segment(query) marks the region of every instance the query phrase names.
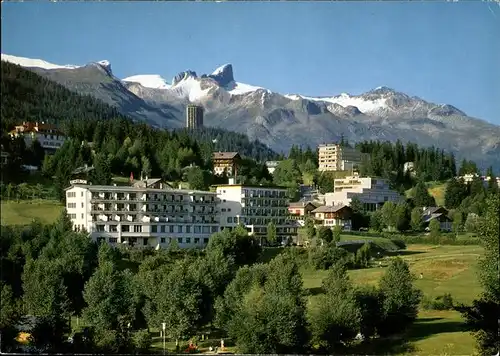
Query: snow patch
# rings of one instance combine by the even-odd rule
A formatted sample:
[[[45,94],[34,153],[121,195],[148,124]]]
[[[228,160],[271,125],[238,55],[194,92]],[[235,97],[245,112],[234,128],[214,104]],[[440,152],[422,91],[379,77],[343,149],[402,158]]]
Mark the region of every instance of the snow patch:
[[[214,70],[214,72],[210,75],[215,76],[222,74],[227,66],[231,65],[228,63],[229,64],[225,64],[221,66]]]
[[[153,74],[151,75],[137,75],[128,77],[121,80],[127,82],[133,82],[138,83],[144,87],[148,88],[159,89],[167,89],[171,87],[164,78],[159,75]]]
[[[4,54],[2,52],[1,56],[1,60],[3,60],[15,64],[25,67],[35,67],[45,69],[74,69],[79,68],[82,66],[68,65],[61,65],[50,63],[40,59],[33,59]]]
[[[260,89],[264,89],[262,87],[254,86],[247,84],[237,82],[233,82],[234,86],[232,85],[227,89],[226,90],[229,94],[234,95],[240,95],[256,91]]]
[[[293,94],[294,95],[284,95],[288,98],[292,100],[306,99],[307,100],[323,102],[338,104],[344,107],[352,106],[356,107],[363,113],[372,112],[377,110],[382,109],[387,107],[386,100],[388,99],[382,98],[374,100],[366,100],[362,98],[350,95],[346,93],[343,93],[338,96],[329,98],[329,97],[318,98],[316,97],[310,97]]]
[[[180,81],[170,88],[170,90],[180,97],[188,98],[190,102],[195,102],[200,100],[208,94],[210,88],[204,90],[202,89],[199,81],[191,76],[188,77]]]

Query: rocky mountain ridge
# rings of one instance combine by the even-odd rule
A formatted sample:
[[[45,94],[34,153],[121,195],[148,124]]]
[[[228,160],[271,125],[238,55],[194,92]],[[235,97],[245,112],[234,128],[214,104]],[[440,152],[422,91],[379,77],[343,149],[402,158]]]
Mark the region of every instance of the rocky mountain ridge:
[[[232,64],[223,65],[210,74],[197,75],[193,70],[182,71],[169,83],[159,75],[138,75],[120,80],[113,75],[109,62],[98,62],[84,66],[60,66],[43,68],[38,60],[18,59],[17,63],[80,93],[93,95],[117,107],[124,113],[158,127],[175,128],[184,126],[184,107],[190,103],[201,105],[205,108],[205,125],[246,133],[250,139],[257,139],[277,151],[286,151],[294,144],[315,146],[320,143],[339,140],[342,135],[352,142],[366,140],[412,141],[424,146],[435,146],[455,152],[459,160],[463,157],[477,161],[483,167],[490,165],[500,168],[500,127],[469,116],[452,105],[432,103],[386,87],[379,87],[359,95],[342,94],[331,97],[312,97],[295,94],[280,94],[261,87],[237,82]],[[11,55],[6,59],[2,53],[2,60],[17,61]]]

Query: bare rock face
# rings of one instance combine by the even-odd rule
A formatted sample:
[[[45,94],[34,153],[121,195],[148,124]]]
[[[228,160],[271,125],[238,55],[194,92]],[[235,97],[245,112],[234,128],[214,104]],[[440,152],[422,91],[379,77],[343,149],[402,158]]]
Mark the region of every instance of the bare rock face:
[[[175,76],[172,80],[172,87],[181,81],[190,77],[195,78],[197,78],[197,76],[196,72],[189,70],[181,72]]]
[[[492,164],[495,170],[500,169],[500,126],[469,116],[452,105],[434,103],[385,87],[380,87],[358,95],[342,94],[336,97],[310,98],[297,95],[284,95],[259,87],[235,82],[232,64],[225,64],[210,74],[198,77],[195,71],[187,70],[179,73],[172,80],[172,87],[161,89],[143,87],[139,84],[122,82],[111,74],[111,65],[103,60],[82,67],[53,69],[26,67],[79,93],[93,96],[115,106],[122,112],[139,121],[163,128],[184,127],[185,106],[193,101],[205,107],[205,125],[243,133],[266,144],[275,151],[287,151],[292,145],[315,146],[323,142],[336,141],[342,134],[350,142],[372,140],[413,142],[423,146],[433,146],[454,152],[458,161],[463,158],[475,160],[482,169]]]
[[[220,86],[225,87],[232,83],[234,80],[233,72],[233,68],[231,64],[225,64],[217,69],[210,75],[207,76],[215,80]]]

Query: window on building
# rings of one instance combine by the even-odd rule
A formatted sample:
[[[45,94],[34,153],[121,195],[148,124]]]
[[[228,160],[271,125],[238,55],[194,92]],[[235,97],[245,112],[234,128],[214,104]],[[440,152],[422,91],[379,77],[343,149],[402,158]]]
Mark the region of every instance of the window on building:
[[[178,233],[182,233],[183,231],[183,226],[182,225],[178,225],[177,230]]]
[[[189,244],[191,243],[191,238],[187,237],[186,239],[186,243]]]
[[[84,213],[81,213],[81,219],[84,219]]]
[[[200,240],[200,238],[194,238],[194,242],[195,244],[199,244]]]
[[[82,190],[81,195],[82,198],[84,196],[84,192]]]
[[[228,217],[227,218],[227,223],[232,223],[233,222],[233,218],[230,216]]]
[[[210,227],[208,226],[203,226],[202,229],[202,233],[205,234],[206,234],[210,233]]]
[[[76,208],[76,203],[67,203],[67,207],[68,209],[72,209]]]
[[[117,238],[113,237],[109,237],[108,239],[109,243],[117,243]]]
[[[152,225],[151,228],[151,232],[153,233],[157,233],[157,225]]]
[[[174,226],[172,225],[169,226],[169,231],[170,233],[174,233]]]
[[[182,237],[178,238],[177,239],[178,243],[181,244],[183,243],[183,241]]]
[[[84,208],[84,202],[81,202],[81,208]]]
[[[166,238],[162,237],[160,240],[160,243],[165,243],[166,242]]]
[[[106,231],[104,229],[104,225],[96,225],[96,229],[98,232],[102,232]]]
[[[148,245],[148,238],[143,238],[143,245],[146,246]]]
[[[166,229],[166,226],[165,225],[161,225],[161,232],[164,233]]]
[[[116,232],[118,231],[117,226],[118,225],[110,225],[110,232]]]
[[[201,233],[201,226],[194,226],[194,233],[197,234]]]
[[[186,233],[191,233],[191,226],[187,225],[189,226],[186,226]]]
[[[218,229],[217,226],[212,226],[211,229],[212,233],[216,233]]]
[[[122,225],[121,228],[122,232],[130,232],[130,226],[128,225]]]
[[[134,232],[142,232],[142,225],[134,225]]]

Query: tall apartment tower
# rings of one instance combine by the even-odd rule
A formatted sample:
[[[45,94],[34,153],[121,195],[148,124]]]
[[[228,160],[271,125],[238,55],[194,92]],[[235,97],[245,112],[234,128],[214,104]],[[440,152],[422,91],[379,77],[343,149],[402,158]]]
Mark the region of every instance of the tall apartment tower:
[[[188,105],[186,108],[186,127],[190,129],[194,129],[203,127],[203,109],[201,106],[193,105]]]
[[[357,165],[361,164],[362,154],[358,150],[347,147],[342,147],[341,145],[333,143],[334,144],[323,144],[318,146],[319,171],[323,172],[326,171],[348,171],[353,169]]]

